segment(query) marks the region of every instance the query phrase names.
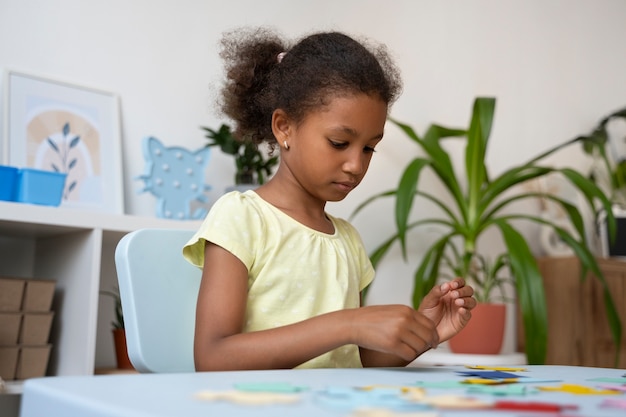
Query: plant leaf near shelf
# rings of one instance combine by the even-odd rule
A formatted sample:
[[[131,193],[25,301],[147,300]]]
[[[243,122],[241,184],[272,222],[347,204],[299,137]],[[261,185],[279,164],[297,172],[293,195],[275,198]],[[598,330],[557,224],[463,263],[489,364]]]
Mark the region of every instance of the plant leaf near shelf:
[[[226,154],[231,155],[235,158],[236,173],[235,176],[235,184],[251,184],[262,185],[269,176],[271,176],[274,167],[278,164],[279,160],[278,156],[272,156],[266,157],[254,142],[246,140],[240,140],[234,136],[229,125],[223,124],[217,130],[206,127],[201,127],[206,133],[205,135],[209,142],[206,147],[217,146]]]

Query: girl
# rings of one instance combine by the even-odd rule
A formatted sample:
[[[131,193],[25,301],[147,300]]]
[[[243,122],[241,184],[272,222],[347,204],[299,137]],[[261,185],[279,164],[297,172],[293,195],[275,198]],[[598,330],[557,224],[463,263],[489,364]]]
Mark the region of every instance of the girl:
[[[234,32],[222,39],[222,57],[226,63],[227,81],[223,90],[223,112],[236,122],[235,133],[241,138],[280,147],[281,162],[273,178],[254,191],[227,193],[215,203],[198,231],[183,249],[186,259],[204,269],[197,303],[194,354],[197,371],[310,367],[404,366],[427,350],[457,333],[467,324],[475,303],[473,289],[457,278],[433,289],[425,298],[418,311],[404,305],[360,307],[360,293],[372,280],[375,274],[358,233],[350,224],[325,212],[326,202],[343,200],[363,179],[377,144],[382,140],[388,109],[401,89],[398,73],[382,47],[373,50],[341,33],[321,33],[308,36],[289,48],[277,35],[263,29],[250,32]]]

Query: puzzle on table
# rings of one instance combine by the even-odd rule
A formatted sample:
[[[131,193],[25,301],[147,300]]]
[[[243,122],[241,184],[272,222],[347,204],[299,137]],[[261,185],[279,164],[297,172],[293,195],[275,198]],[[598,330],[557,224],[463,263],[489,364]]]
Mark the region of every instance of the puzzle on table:
[[[291,404],[303,401],[312,401],[321,407],[350,412],[351,417],[436,417],[441,410],[461,410],[480,409],[507,410],[525,412],[540,412],[563,413],[578,410],[575,401],[568,403],[550,401],[545,393],[556,392],[574,395],[589,395],[602,396],[598,406],[604,409],[626,409],[626,400],[622,398],[626,392],[626,378],[597,378],[588,380],[586,385],[568,383],[559,379],[536,379],[523,368],[468,367],[468,371],[456,371],[458,378],[442,381],[415,381],[399,386],[377,385],[353,386],[329,386],[322,389],[315,389],[286,382],[253,382],[236,384],[231,390],[219,391],[208,390],[197,393],[196,398],[213,401],[227,401],[241,405],[280,404]]]

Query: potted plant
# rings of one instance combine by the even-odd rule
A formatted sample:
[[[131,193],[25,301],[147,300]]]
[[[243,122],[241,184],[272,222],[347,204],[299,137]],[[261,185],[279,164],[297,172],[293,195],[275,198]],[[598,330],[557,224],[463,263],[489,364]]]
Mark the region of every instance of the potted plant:
[[[582,143],[584,151],[595,159],[598,163],[595,170],[592,171],[591,179],[595,182],[608,194],[611,201],[616,205],[622,208],[626,208],[626,154],[622,144],[622,150],[616,149],[616,144],[611,142],[608,127],[610,123],[619,119],[626,121],[626,107],[608,115],[601,120],[588,135],[582,135],[578,138]],[[626,138],[619,138],[626,142]]]
[[[607,316],[618,353],[621,336],[621,324],[602,273],[587,243],[582,215],[576,206],[557,196],[546,193],[519,190],[519,184],[548,175],[562,175],[585,197],[588,204],[595,209],[598,203],[605,209],[610,209],[610,201],[597,185],[572,168],[556,168],[540,165],[539,161],[559,150],[583,139],[577,138],[554,147],[527,162],[512,167],[495,177],[490,176],[485,162],[496,102],[495,98],[477,98],[474,103],[469,129],[452,129],[433,124],[421,138],[411,127],[396,120],[390,120],[423,150],[423,154],[414,158],[403,171],[397,188],[374,195],[355,208],[353,216],[376,200],[391,197],[395,199],[395,214],[396,232],[372,252],[371,259],[375,267],[394,243],[399,242],[405,261],[407,257],[407,240],[409,232],[419,227],[427,225],[441,227],[442,233],[425,252],[415,272],[412,303],[416,309],[424,296],[444,273],[465,277],[472,282],[483,300],[490,300],[491,290],[505,281],[477,281],[472,268],[484,269],[483,256],[477,245],[486,231],[494,228],[500,232],[504,245],[502,253],[490,267],[498,278],[506,268],[514,285],[526,336],[526,354],[529,364],[541,364],[545,362],[547,347],[547,312],[542,278],[530,247],[514,222],[525,221],[550,227],[570,247],[581,262],[584,278],[589,270],[603,283]],[[575,232],[571,231],[541,216],[504,211],[514,208],[515,203],[527,198],[546,198],[562,207]],[[465,163],[462,172],[456,173],[451,160],[441,143],[451,137],[465,138]],[[416,196],[426,199],[438,207],[442,215],[409,221]],[[426,167],[441,181],[441,189],[447,191],[446,199],[418,187],[420,175]],[[609,213],[609,229],[614,234],[615,218]]]
[[[122,305],[118,287],[115,287],[112,291],[102,290],[101,294],[109,296],[114,299],[114,319],[111,323],[117,364],[117,369],[132,369],[134,368],[128,357]]]
[[[626,123],[626,107],[610,114],[602,119],[589,134],[580,137],[585,152],[593,157],[595,161],[590,178],[604,190],[613,204],[612,210],[614,215],[623,219],[626,215],[626,135],[624,135],[624,127]],[[602,254],[606,256],[624,256],[623,241],[626,234],[622,221],[618,221],[617,228],[617,238],[612,245],[607,236],[605,220],[600,217],[600,234]],[[620,120],[622,122],[621,131],[619,124]]]
[[[278,156],[274,156],[266,157],[252,141],[236,138],[230,128],[227,124],[222,124],[218,130],[216,130],[206,127],[201,127],[206,133],[206,138],[210,141],[206,146],[219,146],[222,152],[234,156],[236,168],[235,181],[235,185],[260,185],[264,183],[266,178],[272,174],[272,168],[278,164]]]

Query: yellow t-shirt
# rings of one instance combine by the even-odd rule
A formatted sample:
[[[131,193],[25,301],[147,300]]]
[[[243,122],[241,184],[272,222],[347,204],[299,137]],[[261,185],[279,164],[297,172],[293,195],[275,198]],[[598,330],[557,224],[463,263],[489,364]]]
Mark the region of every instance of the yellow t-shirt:
[[[185,258],[198,267],[203,265],[205,240],[220,246],[235,255],[248,268],[248,297],[244,332],[249,332],[282,326],[307,319],[325,313],[348,308],[357,308],[360,304],[360,292],[373,280],[374,271],[359,235],[355,228],[344,220],[328,216],[335,228],[335,234],[325,234],[303,225],[260,198],[253,190],[242,193],[235,191],[223,196],[215,203],[199,229],[182,250]],[[300,368],[362,367],[357,345],[346,345],[301,364]]]

